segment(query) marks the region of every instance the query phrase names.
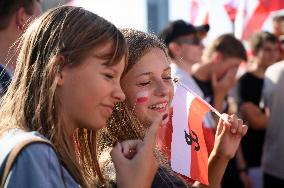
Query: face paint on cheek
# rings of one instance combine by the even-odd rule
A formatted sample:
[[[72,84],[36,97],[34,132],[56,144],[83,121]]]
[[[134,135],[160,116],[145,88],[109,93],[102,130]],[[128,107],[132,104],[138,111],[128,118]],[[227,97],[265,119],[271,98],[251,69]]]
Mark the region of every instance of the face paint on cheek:
[[[136,95],[136,103],[139,104],[144,103],[149,100],[149,92],[147,91],[140,91],[142,92],[138,92]]]

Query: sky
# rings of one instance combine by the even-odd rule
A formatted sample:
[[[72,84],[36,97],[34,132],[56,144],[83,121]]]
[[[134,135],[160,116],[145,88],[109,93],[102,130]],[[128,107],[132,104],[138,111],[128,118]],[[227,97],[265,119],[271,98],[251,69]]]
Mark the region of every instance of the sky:
[[[83,7],[88,10],[94,12],[100,16],[115,24],[118,28],[133,28],[144,31],[147,31],[147,1],[145,0],[75,0],[70,2],[72,5],[79,6]]]

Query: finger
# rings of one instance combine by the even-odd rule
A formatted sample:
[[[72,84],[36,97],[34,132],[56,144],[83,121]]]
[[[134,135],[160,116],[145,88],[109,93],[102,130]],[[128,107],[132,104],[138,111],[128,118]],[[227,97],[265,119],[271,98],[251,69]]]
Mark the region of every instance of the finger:
[[[231,119],[229,121],[231,124],[230,130],[232,134],[236,134],[238,129],[238,119],[236,115],[234,114],[230,116]]]
[[[128,140],[126,141],[125,141],[121,143],[122,145],[122,150],[123,154],[126,158],[131,159],[134,157],[137,152],[138,145],[143,143],[142,142],[141,140]]]
[[[122,148],[121,144],[117,142],[113,147],[110,153],[112,160],[115,166],[116,167],[124,163],[125,159],[125,158],[122,152]],[[116,169],[118,169],[117,167]]]
[[[125,140],[127,141],[123,141],[121,144],[122,146],[122,150],[123,154],[129,153],[127,152],[130,150],[136,150],[138,144],[143,141],[138,142],[140,141],[137,140]]]
[[[248,130],[248,126],[246,125],[242,125],[242,135],[241,133],[242,136],[246,135],[246,134]]]
[[[156,140],[157,132],[162,121],[162,117],[160,116],[155,119],[146,133],[144,139],[144,146],[147,148],[153,148],[155,146]]]
[[[137,153],[137,150],[130,149],[126,154],[123,155],[128,159],[132,159]]]
[[[216,134],[217,136],[221,134],[222,133],[224,128],[225,128],[224,125],[225,127],[224,122],[223,118],[224,119],[226,119],[224,120],[228,119],[229,116],[226,114],[222,114],[222,118],[219,118],[219,121],[217,127]]]
[[[237,119],[238,128],[237,129],[237,133],[235,134],[242,135],[242,131],[243,127],[242,124],[243,126],[243,120],[241,119]]]

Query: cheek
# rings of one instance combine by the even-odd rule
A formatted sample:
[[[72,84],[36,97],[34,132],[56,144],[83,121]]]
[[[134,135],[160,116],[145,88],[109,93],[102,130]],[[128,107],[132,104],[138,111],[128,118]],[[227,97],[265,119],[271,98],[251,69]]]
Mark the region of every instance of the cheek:
[[[152,119],[151,116],[152,115],[151,112],[149,112],[148,106],[146,104],[142,104],[140,105],[136,105],[135,110],[136,115],[139,120],[142,124],[146,124]]]

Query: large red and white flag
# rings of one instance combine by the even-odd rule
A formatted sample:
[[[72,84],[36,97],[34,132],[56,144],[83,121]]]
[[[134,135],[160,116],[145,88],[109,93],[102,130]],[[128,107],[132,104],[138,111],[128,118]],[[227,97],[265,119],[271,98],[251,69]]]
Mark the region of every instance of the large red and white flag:
[[[191,178],[192,179],[208,185],[208,155],[202,128],[202,124],[205,114],[209,111],[209,107],[198,97],[188,91],[184,88],[178,84],[176,87],[176,89],[173,101],[173,115],[172,119],[173,129],[172,133],[171,156],[171,166],[174,171]]]
[[[250,37],[253,33],[263,29],[265,25],[266,22],[270,20],[271,22],[271,15],[272,15],[284,9],[284,1],[282,0],[245,0],[241,1],[238,7],[235,24],[235,35],[240,39],[246,40],[250,38]],[[271,28],[268,29],[271,30]]]

